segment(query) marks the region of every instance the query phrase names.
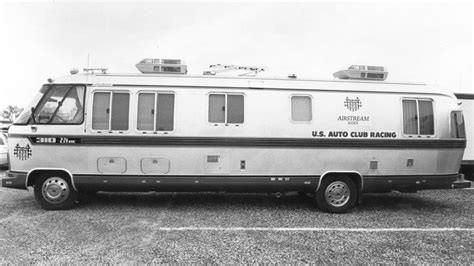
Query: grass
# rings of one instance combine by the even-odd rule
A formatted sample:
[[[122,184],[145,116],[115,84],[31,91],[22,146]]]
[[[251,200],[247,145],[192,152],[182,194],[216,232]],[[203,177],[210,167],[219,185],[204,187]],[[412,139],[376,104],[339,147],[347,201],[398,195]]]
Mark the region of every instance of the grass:
[[[139,262],[150,263],[256,263],[260,262],[315,263],[458,263],[471,264],[474,260],[474,231],[464,232],[302,232],[270,232],[240,231],[234,232],[212,231],[159,231],[158,227],[330,227],[363,228],[414,227],[421,228],[450,227],[473,228],[474,212],[474,190],[437,190],[408,194],[393,193],[365,195],[363,204],[350,213],[340,215],[323,213],[316,209],[310,200],[297,196],[289,196],[278,199],[266,194],[184,193],[102,193],[85,199],[73,210],[52,212],[42,210],[35,201],[32,192],[0,188],[0,263],[90,263],[94,262],[113,263]]]

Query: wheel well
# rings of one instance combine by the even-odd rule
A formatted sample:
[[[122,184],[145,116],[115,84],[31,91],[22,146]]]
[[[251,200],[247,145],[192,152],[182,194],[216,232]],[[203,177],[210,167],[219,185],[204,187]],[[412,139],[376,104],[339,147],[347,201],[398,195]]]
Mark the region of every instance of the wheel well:
[[[42,169],[38,169],[30,172],[27,177],[27,186],[33,186],[35,183],[36,178],[37,178],[46,174],[51,175],[59,175],[68,178],[69,178],[72,184],[73,182],[71,175],[67,171],[63,170],[50,170]],[[73,183],[73,187],[75,190],[75,188]]]
[[[323,179],[333,176],[346,176],[353,180],[359,193],[362,191],[362,187],[363,185],[362,181],[362,177],[359,173],[355,172],[325,172],[321,177],[318,184],[317,190],[318,190]]]

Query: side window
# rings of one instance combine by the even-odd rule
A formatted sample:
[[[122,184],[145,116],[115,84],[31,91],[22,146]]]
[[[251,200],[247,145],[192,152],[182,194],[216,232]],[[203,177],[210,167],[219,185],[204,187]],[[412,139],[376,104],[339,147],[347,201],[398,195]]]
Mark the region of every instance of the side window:
[[[451,137],[456,138],[466,138],[465,130],[465,126],[463,116],[461,111],[453,111],[450,116],[451,126]]]
[[[129,100],[130,96],[129,93],[117,93],[113,92],[112,95],[112,99],[111,122],[111,130],[117,130],[124,131],[128,130],[129,126]]]
[[[434,135],[434,126],[433,103],[431,100],[413,99],[406,99],[402,101],[403,109],[403,133],[407,135]]]
[[[174,100],[175,94],[163,94],[159,93],[156,107],[157,111],[156,118],[156,131],[173,131],[174,115]]]
[[[209,110],[208,121],[212,123],[225,123],[225,101],[226,95],[222,94],[212,94],[210,95],[209,96]]]
[[[292,121],[301,122],[308,122],[312,120],[312,101],[311,97],[307,96],[292,96],[291,99],[291,119]]]
[[[92,119],[92,129],[97,130],[107,130],[124,131],[128,130],[129,126],[129,102],[130,96],[128,92],[94,92]]]
[[[174,107],[175,95],[171,93],[161,93],[147,92],[145,93],[140,93],[138,97],[137,130],[146,131],[174,131]]]
[[[227,104],[228,108],[227,113],[227,123],[235,123],[235,124],[244,122],[244,99],[243,95],[228,95],[227,98]]]
[[[109,130],[109,125],[110,107],[109,109],[111,93],[109,92],[95,92],[93,101],[92,124],[92,129],[97,130]]]
[[[56,86],[51,88],[38,105],[35,112],[35,122],[39,124],[80,124],[83,122],[84,112],[84,98],[85,88],[82,86]]]
[[[433,105],[432,101],[420,100],[418,102],[419,107],[419,111],[420,135],[434,135],[434,128],[433,109]]]
[[[416,100],[403,100],[403,133],[408,135],[417,134],[418,134],[418,123],[417,108],[417,104]]]
[[[209,103],[208,122],[212,123],[241,124],[244,123],[244,96],[236,94],[209,94]]]
[[[155,110],[155,93],[140,93],[138,97],[137,129],[144,131],[154,131],[154,124],[155,116],[154,118]]]

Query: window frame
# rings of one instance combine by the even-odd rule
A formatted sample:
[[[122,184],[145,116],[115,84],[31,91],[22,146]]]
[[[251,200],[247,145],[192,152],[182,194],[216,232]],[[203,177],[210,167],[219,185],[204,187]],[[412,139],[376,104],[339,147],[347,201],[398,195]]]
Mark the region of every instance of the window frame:
[[[127,90],[111,90],[102,89],[98,90],[94,90],[92,93],[90,108],[90,129],[97,133],[126,133],[130,132],[133,125],[131,122],[131,118],[133,114],[131,113],[132,107],[132,95],[131,91]],[[113,101],[113,94],[116,93],[129,94],[128,123],[128,130],[112,130],[112,117],[113,107],[112,109]],[[108,114],[109,116],[108,129],[93,129],[93,121],[94,117],[93,116],[95,93],[110,93],[109,105],[108,106],[110,110]]]
[[[86,106],[87,85],[85,84],[80,83],[76,84],[72,84],[68,83],[69,84],[48,84],[42,85],[48,87],[43,93],[43,94],[39,100],[34,106],[35,112],[36,114],[38,106],[44,102],[42,101],[45,101],[47,96],[51,90],[55,87],[59,86],[68,87],[68,92],[66,92],[65,96],[67,96],[70,91],[74,87],[79,86],[84,88],[83,102],[82,115],[82,119],[80,122],[74,123],[52,123],[52,121],[48,123],[36,123],[38,122],[32,120],[31,117],[31,113],[26,123],[19,123],[16,125],[80,125],[84,124],[86,112],[85,111],[87,104]],[[52,118],[56,115],[56,113],[59,109],[58,107],[55,111],[54,115]]]
[[[208,124],[208,125],[217,126],[231,126],[240,127],[246,124],[246,107],[245,109],[246,104],[246,94],[242,92],[223,92],[219,91],[217,92],[209,92],[206,94],[207,100],[207,105],[206,120]],[[229,95],[242,96],[243,98],[243,122],[241,123],[228,123],[228,97]],[[210,96],[213,95],[224,95],[225,112],[224,113],[224,122],[210,122],[209,120],[210,100]]]
[[[141,90],[136,93],[136,102],[135,100],[136,106],[136,122],[134,126],[134,131],[137,132],[144,134],[150,133],[153,134],[167,134],[174,133],[176,129],[176,92],[174,91],[166,91],[146,90]],[[156,122],[158,112],[157,107],[158,98],[159,94],[170,94],[174,95],[173,112],[173,130],[158,131],[157,128],[157,120]],[[153,130],[139,130],[138,127],[139,104],[138,100],[141,93],[146,94],[154,94],[154,103],[153,108],[154,106],[153,125]]]
[[[401,121],[401,130],[402,136],[411,138],[415,137],[422,138],[429,138],[436,137],[436,123],[435,114],[436,106],[435,101],[431,98],[427,98],[407,97],[403,97],[400,99],[401,115],[400,117]],[[403,101],[406,100],[412,100],[416,101],[417,129],[418,134],[406,134],[405,131],[404,116]],[[433,119],[433,134],[420,134],[420,126],[421,128],[420,118],[419,113],[420,115],[419,101],[430,101],[432,105]]]
[[[314,107],[313,103],[314,101],[314,97],[310,94],[299,93],[289,94],[289,119],[291,123],[298,124],[311,124],[314,120]],[[292,98],[294,97],[308,97],[310,98],[311,116],[311,120],[307,121],[303,121],[293,120],[292,107]]]

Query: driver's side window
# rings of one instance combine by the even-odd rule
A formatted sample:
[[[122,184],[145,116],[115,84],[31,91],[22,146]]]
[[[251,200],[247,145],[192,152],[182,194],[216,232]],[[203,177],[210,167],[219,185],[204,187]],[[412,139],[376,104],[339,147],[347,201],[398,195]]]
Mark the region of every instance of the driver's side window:
[[[35,122],[38,124],[79,124],[83,122],[84,107],[84,96],[85,88],[82,86],[56,86],[49,90],[37,107],[35,113]]]

